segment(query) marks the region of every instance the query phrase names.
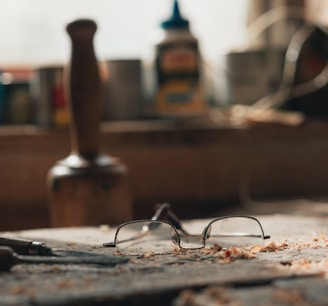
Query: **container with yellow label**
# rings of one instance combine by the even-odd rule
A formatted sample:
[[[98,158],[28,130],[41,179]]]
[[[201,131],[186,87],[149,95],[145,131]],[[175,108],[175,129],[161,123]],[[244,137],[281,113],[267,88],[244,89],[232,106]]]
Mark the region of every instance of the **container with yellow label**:
[[[161,115],[181,116],[196,115],[204,113],[206,109],[206,105],[202,90],[201,81],[200,54],[197,40],[191,33],[189,27],[189,21],[181,17],[178,0],[174,0],[174,4],[173,13],[171,18],[161,23],[162,32],[158,42],[155,44],[156,58],[155,62],[156,78],[155,111]]]

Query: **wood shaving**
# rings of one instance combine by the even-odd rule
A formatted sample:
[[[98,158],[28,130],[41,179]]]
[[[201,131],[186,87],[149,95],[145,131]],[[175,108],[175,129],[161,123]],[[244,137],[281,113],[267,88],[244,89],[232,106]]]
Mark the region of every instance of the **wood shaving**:
[[[285,249],[282,247],[285,245],[285,248],[296,250],[299,250],[307,248],[317,249],[326,248],[328,247],[328,241],[323,234],[318,237],[314,237],[308,241],[299,241],[295,242],[286,240],[284,242],[278,243],[277,244],[277,251]],[[279,249],[279,247],[280,246],[283,248]]]
[[[214,252],[218,252],[224,249],[223,248],[223,247],[217,244],[215,244],[209,248],[205,248],[201,250],[204,250],[202,251],[206,253],[207,252],[209,253]]]
[[[141,256],[143,258],[147,258],[154,257],[156,255],[155,252],[149,251],[148,252],[144,252]]]
[[[306,259],[300,259],[302,260],[298,260],[290,261],[288,267],[290,269],[291,269],[299,271],[304,270],[316,272],[320,272],[327,273],[328,269],[328,260],[310,261]]]
[[[285,241],[279,243],[273,242],[263,246],[257,245],[253,247],[252,247],[251,251],[255,253],[260,252],[272,252],[281,251],[286,249],[289,247],[289,243],[288,243]]]
[[[282,251],[287,249],[294,250],[299,250],[307,248],[317,249],[322,248],[327,248],[328,246],[328,238],[323,234],[318,234],[320,235],[314,237],[309,241],[304,241],[294,242],[286,240],[279,242],[277,242],[273,241],[268,244],[263,246],[261,245],[256,245],[251,248],[250,251],[254,253],[263,252],[271,252]]]
[[[174,306],[239,306],[241,305],[238,301],[227,296],[225,292],[224,288],[218,287],[209,287],[199,293],[188,289],[182,291],[177,299],[173,303]]]
[[[319,237],[313,237],[313,241],[316,242],[321,242],[328,243],[328,238],[324,235],[326,234],[321,233],[317,236]]]
[[[178,249],[174,250],[174,255],[180,259],[192,259],[196,260],[197,259],[201,260],[205,258],[216,258],[219,263],[223,264],[227,264],[239,259],[250,259],[255,258],[255,254],[252,251],[245,249],[235,247],[227,248],[223,248],[219,246],[215,245],[215,246],[198,250],[190,250]],[[208,257],[209,255],[213,255],[212,257]]]
[[[253,253],[248,250],[243,249],[234,247],[231,247],[233,248],[229,248],[222,251],[224,252],[219,252],[217,256],[219,260],[220,263],[230,263],[236,260],[241,259],[250,259],[255,258],[255,257],[254,253]]]

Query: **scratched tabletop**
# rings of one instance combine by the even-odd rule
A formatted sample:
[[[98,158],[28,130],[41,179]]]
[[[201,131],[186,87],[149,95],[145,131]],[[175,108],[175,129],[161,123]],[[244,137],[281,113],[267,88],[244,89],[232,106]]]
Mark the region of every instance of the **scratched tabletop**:
[[[265,233],[272,236],[263,246],[258,246],[246,251],[235,248],[218,250],[174,251],[169,254],[161,255],[145,254],[113,267],[103,267],[94,265],[46,264],[17,264],[8,272],[0,272],[0,305],[172,305],[176,306],[217,305],[328,305],[328,214],[327,205],[315,206],[310,203],[305,211],[296,211],[285,213],[272,213],[255,215],[262,223]],[[82,227],[42,229],[0,233],[3,236],[26,238],[45,242],[48,246],[118,256],[112,248],[102,248],[102,243],[112,241],[116,228],[102,225],[97,227]],[[201,231],[208,220],[185,220],[184,225],[194,231]]]

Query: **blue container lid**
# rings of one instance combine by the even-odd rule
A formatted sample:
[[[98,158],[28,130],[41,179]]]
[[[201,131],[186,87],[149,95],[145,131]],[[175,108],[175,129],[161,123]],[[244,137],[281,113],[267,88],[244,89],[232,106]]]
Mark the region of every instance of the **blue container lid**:
[[[185,19],[181,16],[178,0],[174,0],[172,16],[167,20],[162,22],[160,26],[164,29],[179,28],[189,28],[189,21]]]

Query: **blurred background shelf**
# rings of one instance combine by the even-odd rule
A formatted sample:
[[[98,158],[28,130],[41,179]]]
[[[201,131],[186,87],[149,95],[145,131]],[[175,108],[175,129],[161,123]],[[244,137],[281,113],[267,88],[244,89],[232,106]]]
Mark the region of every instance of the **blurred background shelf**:
[[[196,126],[178,125],[171,121],[147,121],[104,123],[101,127],[102,135],[102,149],[113,156],[118,156],[128,165],[131,190],[134,197],[134,218],[151,217],[154,203],[166,201],[170,202],[182,218],[199,217],[219,213],[239,204],[240,187],[250,186],[250,194],[257,199],[295,197],[312,197],[327,195],[328,169],[328,122],[323,120],[308,120],[300,126],[294,127],[270,124],[257,124],[240,128],[230,127]],[[32,126],[9,126],[0,128],[0,206],[2,212],[0,216],[0,230],[26,228],[49,226],[48,217],[46,187],[46,176],[49,169],[56,161],[68,155],[70,147],[70,142],[68,130],[43,129]]]

